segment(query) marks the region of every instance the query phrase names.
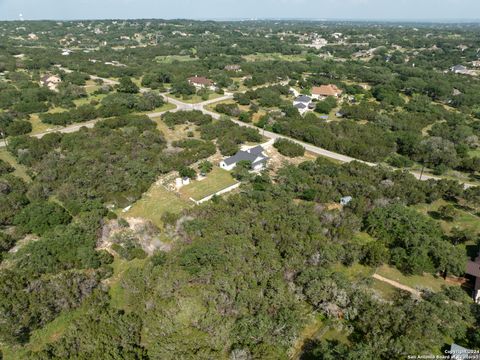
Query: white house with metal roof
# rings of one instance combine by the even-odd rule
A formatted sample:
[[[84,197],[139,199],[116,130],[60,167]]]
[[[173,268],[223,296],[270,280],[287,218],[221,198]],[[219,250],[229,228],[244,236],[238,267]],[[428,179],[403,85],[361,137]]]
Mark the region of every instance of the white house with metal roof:
[[[220,167],[225,170],[230,171],[234,169],[240,161],[249,161],[251,164],[251,169],[256,171],[261,170],[265,168],[268,161],[268,157],[264,153],[264,149],[261,145],[254,147],[247,150],[241,150],[231,157],[227,158],[220,162]]]

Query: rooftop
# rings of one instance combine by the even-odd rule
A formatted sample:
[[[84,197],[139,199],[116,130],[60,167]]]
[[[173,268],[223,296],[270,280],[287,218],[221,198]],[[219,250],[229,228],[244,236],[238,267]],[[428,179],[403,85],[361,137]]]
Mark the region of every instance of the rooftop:
[[[210,86],[214,84],[215,83],[211,80],[205,77],[193,76],[195,77],[190,77],[188,80],[192,83]]]
[[[263,155],[263,151],[264,151],[263,147],[259,145],[253,148],[249,149],[245,151],[241,150],[238,152],[233,156],[225,159],[224,161],[227,166],[230,165],[237,163],[241,161],[249,161],[253,163],[258,158],[260,157],[262,161],[267,159],[267,157]]]
[[[316,95],[327,96],[336,96],[343,93],[341,92],[344,92],[335,85],[331,84],[329,85],[322,85],[318,87],[314,87],[312,90],[312,94]]]

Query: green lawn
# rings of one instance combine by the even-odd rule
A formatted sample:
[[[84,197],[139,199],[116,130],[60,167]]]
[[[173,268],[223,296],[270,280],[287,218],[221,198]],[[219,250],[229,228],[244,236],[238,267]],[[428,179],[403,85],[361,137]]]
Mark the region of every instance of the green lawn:
[[[142,197],[141,199],[136,202],[128,212],[118,214],[123,217],[137,217],[147,219],[151,221],[159,227],[163,227],[163,223],[161,217],[168,212],[178,213],[191,205],[188,202],[182,199],[172,192],[167,190],[161,185],[154,184]]]
[[[13,167],[15,168],[15,170],[13,174],[25,180],[25,181],[29,181],[31,180],[29,176],[27,174],[27,169],[23,165],[19,164],[16,160],[5,148],[1,148],[0,151],[0,159],[8,163]]]
[[[237,181],[233,178],[229,172],[215,166],[211,173],[209,173],[205,179],[201,181],[194,181],[190,184],[181,188],[180,192],[188,198],[192,198],[198,201],[204,198],[237,183]]]

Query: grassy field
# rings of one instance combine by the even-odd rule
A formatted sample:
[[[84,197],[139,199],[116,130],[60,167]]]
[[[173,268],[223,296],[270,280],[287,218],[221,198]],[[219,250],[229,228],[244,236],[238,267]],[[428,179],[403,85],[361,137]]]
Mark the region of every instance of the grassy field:
[[[93,80],[87,80],[86,82],[85,89],[87,93],[88,94],[90,95],[91,94],[100,88],[102,86],[100,86]]]
[[[82,98],[74,100],[75,105],[78,106],[88,104],[93,100],[99,101],[99,102],[107,95],[103,94],[99,94],[97,95],[90,95],[87,97]]]
[[[415,289],[429,289],[436,292],[441,290],[442,286],[451,286],[452,284],[446,281],[439,277],[438,278],[430,274],[418,275],[407,276],[402,274],[401,272],[394,268],[386,265],[383,265],[377,269],[376,273],[386,278],[399,282],[400,284],[408,286]]]
[[[110,285],[109,293],[111,297],[111,303],[112,307],[128,311],[129,309],[125,302],[124,295],[124,290],[121,285],[121,280],[124,273],[130,269],[143,267],[148,259],[135,259],[131,261],[128,261],[115,257],[114,261],[112,265],[114,271],[112,276],[109,280],[109,287]]]
[[[480,149],[475,149],[477,150],[471,150],[469,153],[470,156],[475,157],[473,156],[480,157]]]
[[[439,219],[437,220],[440,224],[442,230],[448,234],[452,233],[451,232],[452,228],[457,227],[461,229],[469,229],[477,233],[480,233],[480,218],[471,213],[465,211],[457,208],[456,211],[457,215],[453,221],[447,221]],[[448,204],[443,200],[439,200],[430,204],[422,204],[414,206],[415,209],[427,215],[434,215],[438,211],[439,207]]]
[[[169,103],[165,103],[164,105],[158,108],[149,111],[138,113],[141,114],[146,114],[155,113],[164,112],[168,111],[173,110],[176,108],[176,105]]]
[[[394,287],[389,284],[379,280],[375,279],[374,278],[372,284],[371,288],[375,293],[380,295],[383,299],[389,301],[393,301],[398,295],[402,290],[400,290]]]
[[[237,181],[233,178],[229,172],[215,166],[211,173],[209,173],[205,179],[201,181],[194,181],[190,184],[181,188],[180,192],[187,198],[192,198],[196,200],[200,200],[208,196],[226,188],[237,183]]]
[[[195,104],[200,103],[205,101],[201,96],[195,95],[191,95],[193,96],[183,97],[173,97],[176,99],[181,101],[185,103],[191,104]],[[216,99],[223,96],[223,95],[215,93],[211,92],[213,93],[209,93],[208,100],[211,100]]]
[[[72,322],[83,316],[88,309],[81,307],[80,308],[62,313],[57,318],[40,329],[33,331],[30,340],[27,345],[22,347],[16,346],[11,347],[9,346],[0,347],[3,352],[3,360],[19,360],[28,359],[28,351],[39,351],[47,344],[55,341],[60,338]]]
[[[268,61],[277,60],[288,61],[292,62],[305,61],[306,59],[305,55],[304,54],[292,55],[285,55],[278,53],[259,53],[255,54],[247,55],[243,56],[244,59],[249,62],[262,61]]]
[[[5,148],[1,148],[0,151],[0,159],[8,163],[13,167],[15,168],[15,170],[13,174],[25,180],[25,181],[29,181],[31,180],[29,176],[27,174],[27,170],[23,165],[19,164],[16,160]]]
[[[137,217],[147,219],[151,221],[159,227],[164,226],[161,217],[168,212],[178,213],[191,205],[188,202],[183,200],[172,192],[165,189],[162,185],[154,184],[147,193],[144,194],[140,200],[136,202],[128,212],[119,214],[121,217]]]
[[[452,286],[453,284],[442,279],[429,274],[409,276],[404,275],[396,269],[387,265],[384,265],[376,269],[356,263],[349,267],[339,264],[334,267],[335,270],[344,274],[350,281],[356,281],[371,277],[375,273],[384,277],[415,289],[429,289],[436,292],[441,290],[442,286]],[[392,300],[398,290],[386,283],[373,279],[372,290],[379,292],[381,296],[387,300]]]
[[[50,131],[55,130],[61,128],[61,127],[55,125],[43,123],[37,114],[33,114],[30,118],[30,121],[32,125],[32,132],[29,134],[33,135]]]
[[[161,131],[164,135],[167,140],[172,142],[177,141],[188,138],[189,132],[193,132],[195,138],[199,138],[201,133],[196,129],[196,125],[184,124],[175,126],[172,128],[168,127],[162,120],[161,117],[156,117],[151,119],[157,123],[157,129]]]
[[[185,62],[198,60],[197,58],[193,58],[188,55],[169,55],[167,56],[157,56],[155,59],[156,62],[166,64],[170,64],[177,61],[180,62]]]
[[[374,273],[374,269],[370,267],[356,263],[351,266],[347,266],[340,264],[335,265],[333,268],[334,271],[342,273],[350,280],[353,281],[359,280],[371,277]]]

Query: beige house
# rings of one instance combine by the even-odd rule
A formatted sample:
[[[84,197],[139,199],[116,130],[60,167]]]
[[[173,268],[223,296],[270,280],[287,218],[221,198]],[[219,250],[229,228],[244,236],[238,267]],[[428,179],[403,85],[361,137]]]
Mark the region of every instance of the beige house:
[[[318,87],[313,87],[312,90],[312,98],[318,99],[322,99],[330,96],[337,97],[341,96],[343,92],[343,91],[336,86],[337,85],[330,84],[328,85],[322,85]]]
[[[215,83],[211,80],[207,78],[203,77],[196,76],[188,78],[188,83],[194,86],[198,89],[208,89],[213,91],[217,90],[216,89]]]

